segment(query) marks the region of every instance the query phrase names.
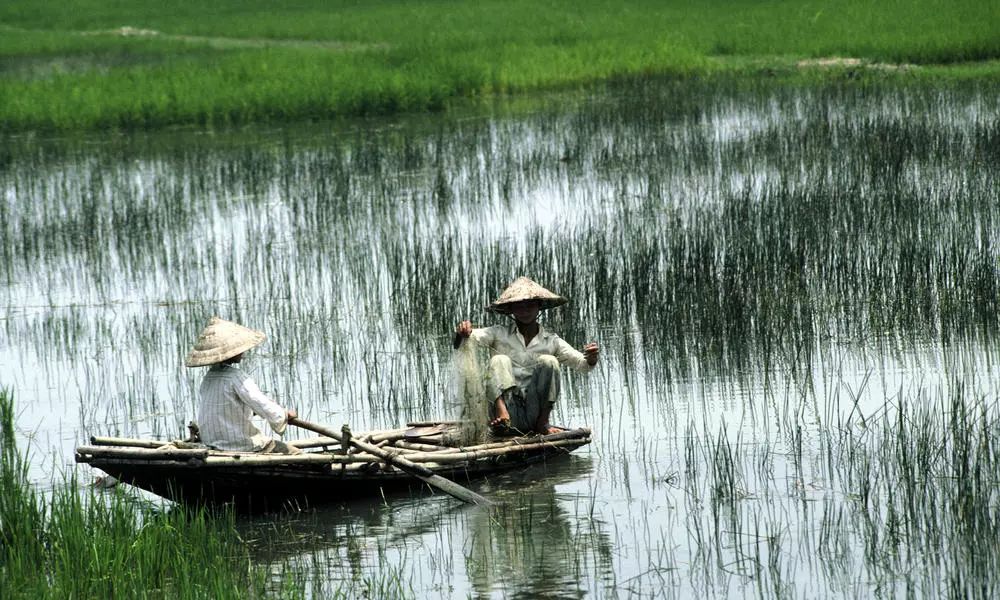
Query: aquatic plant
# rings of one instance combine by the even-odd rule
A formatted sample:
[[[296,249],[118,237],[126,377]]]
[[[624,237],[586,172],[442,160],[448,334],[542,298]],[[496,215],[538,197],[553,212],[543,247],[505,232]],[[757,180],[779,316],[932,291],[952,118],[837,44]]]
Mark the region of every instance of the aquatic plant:
[[[120,492],[103,495],[84,489],[75,477],[43,494],[36,491],[28,479],[25,455],[18,449],[13,393],[0,388],[0,575],[0,593],[4,598],[129,597],[180,598],[237,598],[269,596],[273,588],[268,571],[248,563],[248,550],[235,532],[233,514],[211,514],[202,510],[158,509],[138,503],[131,496]],[[305,594],[292,571],[280,587],[280,597],[301,597]]]

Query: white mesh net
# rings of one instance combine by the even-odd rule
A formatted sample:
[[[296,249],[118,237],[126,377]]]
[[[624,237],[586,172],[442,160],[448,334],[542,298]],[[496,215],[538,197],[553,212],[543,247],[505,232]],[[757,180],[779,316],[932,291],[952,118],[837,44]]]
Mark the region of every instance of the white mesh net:
[[[486,437],[489,414],[489,407],[484,384],[484,370],[477,344],[469,337],[454,353],[454,366],[457,400],[461,410],[462,432],[462,444],[469,444],[483,441]]]

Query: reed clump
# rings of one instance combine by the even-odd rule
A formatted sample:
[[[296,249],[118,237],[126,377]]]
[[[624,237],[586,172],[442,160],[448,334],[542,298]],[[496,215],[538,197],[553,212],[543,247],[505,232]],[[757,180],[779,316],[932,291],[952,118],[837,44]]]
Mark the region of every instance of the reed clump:
[[[1000,414],[994,397],[978,395],[966,381],[954,380],[936,396],[922,389],[885,404],[877,417],[855,422],[838,421],[818,427],[811,448],[802,453],[799,431],[791,432],[784,458],[764,444],[754,444],[745,454],[738,436],[732,442],[724,427],[715,440],[688,438],[685,449],[684,490],[688,507],[688,538],[697,548],[698,566],[706,569],[715,562],[726,573],[735,573],[766,586],[782,586],[786,575],[814,569],[810,557],[819,555],[826,582],[861,589],[850,573],[862,573],[871,586],[930,597],[953,596],[991,599],[998,591],[994,575],[1000,564],[1000,551],[994,541],[1000,533],[1000,494],[995,483],[1000,479]],[[788,460],[780,472],[758,468],[763,462]],[[827,460],[802,463],[801,457],[827,456]],[[799,579],[795,589],[800,594],[809,588]],[[793,548],[780,542],[795,539]],[[797,502],[774,500],[784,496]]]
[[[847,427],[840,435],[841,468],[846,490],[856,495],[853,521],[873,577],[892,581],[909,571],[911,582],[935,595],[960,593],[974,597],[991,597],[998,593],[994,575],[1000,566],[1000,553],[993,542],[1000,533],[1000,494],[995,483],[1000,479],[1000,438],[996,435],[1000,420],[995,399],[977,395],[962,381],[953,381],[950,392],[937,399],[922,397],[895,406],[869,432]],[[915,563],[935,564],[947,577],[919,575],[933,570],[906,568]]]
[[[80,492],[75,480],[42,495],[28,482],[26,461],[15,440],[13,394],[0,388],[0,588],[2,598],[107,598],[130,597],[172,598],[239,598],[268,596],[275,588],[267,571],[250,564],[248,550],[235,531],[233,514],[210,514],[202,510],[145,510],[121,492],[104,497]],[[304,596],[296,575],[290,573],[279,586],[282,597]]]

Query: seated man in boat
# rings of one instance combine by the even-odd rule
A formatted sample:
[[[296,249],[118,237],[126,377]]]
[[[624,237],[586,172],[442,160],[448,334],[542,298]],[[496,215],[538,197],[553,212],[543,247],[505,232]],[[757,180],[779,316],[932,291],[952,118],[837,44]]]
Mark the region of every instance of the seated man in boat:
[[[591,341],[580,352],[554,333],[546,330],[536,321],[540,311],[565,304],[567,299],[548,290],[526,277],[520,277],[509,286],[487,310],[512,317],[513,323],[474,329],[470,321],[464,320],[457,326],[455,343],[456,349],[468,338],[491,351],[487,375],[487,390],[491,404],[490,426],[499,434],[511,428],[516,433],[554,433],[560,430],[549,426],[549,417],[560,390],[560,364],[567,364],[581,371],[590,371],[598,362],[599,346]]]
[[[245,352],[265,341],[264,333],[216,317],[212,317],[185,361],[187,367],[211,366],[200,386],[201,403],[199,408],[198,427],[201,442],[211,447],[224,450],[282,454],[299,454],[300,450],[261,432],[250,419],[254,413],[263,417],[277,434],[283,434],[289,421],[297,416],[295,411],[284,409],[261,391],[253,379],[238,367]]]

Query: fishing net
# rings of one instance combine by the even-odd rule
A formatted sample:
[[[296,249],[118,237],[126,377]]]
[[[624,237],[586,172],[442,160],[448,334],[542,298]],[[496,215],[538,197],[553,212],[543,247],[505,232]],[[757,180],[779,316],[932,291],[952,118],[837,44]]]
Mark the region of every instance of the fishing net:
[[[484,385],[485,369],[478,346],[471,338],[467,338],[464,342],[454,353],[454,373],[456,396],[460,409],[462,426],[461,430],[462,444],[469,444],[481,442],[486,439],[489,414],[489,406]]]

